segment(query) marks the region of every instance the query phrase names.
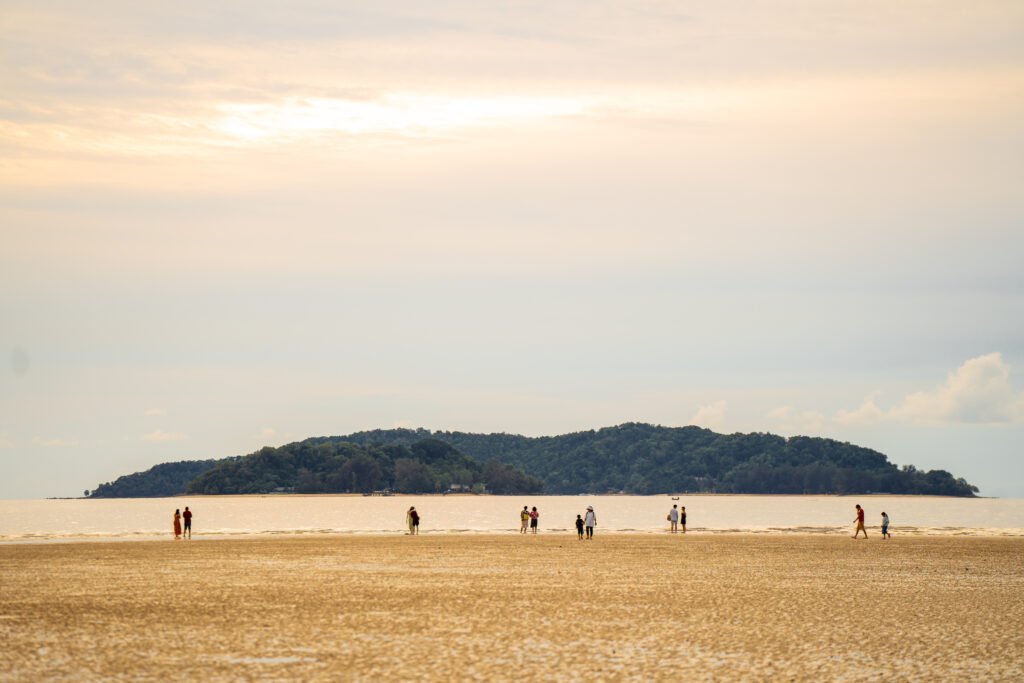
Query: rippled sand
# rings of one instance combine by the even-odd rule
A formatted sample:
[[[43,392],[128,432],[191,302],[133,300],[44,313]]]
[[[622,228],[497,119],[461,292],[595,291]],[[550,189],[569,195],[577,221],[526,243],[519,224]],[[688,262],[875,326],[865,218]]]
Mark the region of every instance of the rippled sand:
[[[0,676],[3,680],[78,679],[282,680],[399,679],[552,679],[797,680],[936,679],[1021,680],[1024,676],[1024,539],[938,538],[851,539],[822,536],[600,535],[592,542],[578,542],[574,535],[369,537],[337,536],[0,546]]]

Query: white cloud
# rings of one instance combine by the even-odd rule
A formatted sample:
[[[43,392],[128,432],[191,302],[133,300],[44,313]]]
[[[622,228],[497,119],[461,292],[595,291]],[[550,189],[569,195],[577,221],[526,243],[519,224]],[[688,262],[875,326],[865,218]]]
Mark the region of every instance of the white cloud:
[[[770,411],[766,416],[776,422],[775,429],[781,432],[792,433],[817,431],[821,430],[825,421],[824,415],[816,411],[807,411],[799,412],[791,406],[781,406]]]
[[[53,439],[43,439],[39,437],[35,437],[32,439],[32,443],[46,447],[71,447],[79,445],[77,440],[66,440],[57,438]]]
[[[889,416],[895,419],[929,423],[1007,424],[1024,420],[1024,394],[1015,394],[1009,382],[1010,369],[999,353],[991,353],[967,361],[954,372],[950,373],[945,383],[928,392],[919,392],[906,396],[902,404],[889,411]]]
[[[726,400],[719,400],[712,404],[699,408],[695,415],[691,418],[690,423],[694,425],[714,430],[721,429],[724,423],[725,415],[727,404]]]
[[[167,410],[160,408],[153,408],[146,410],[144,414],[147,416],[158,416],[167,415]]]
[[[846,424],[873,424],[885,419],[885,413],[875,404],[875,394],[865,398],[860,407],[854,410],[850,411],[843,409],[839,410],[835,419],[838,422]]]
[[[153,432],[143,435],[140,439],[147,441],[171,441],[187,439],[187,435],[179,433],[169,433],[158,429]]]

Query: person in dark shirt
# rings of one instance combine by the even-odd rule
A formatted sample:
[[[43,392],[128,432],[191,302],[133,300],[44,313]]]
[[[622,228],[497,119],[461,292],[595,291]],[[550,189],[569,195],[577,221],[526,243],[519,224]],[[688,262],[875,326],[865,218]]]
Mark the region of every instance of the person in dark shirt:
[[[186,506],[182,515],[184,522],[184,534],[187,538],[191,539],[191,533],[192,513],[189,508]]]
[[[578,534],[579,541],[584,539],[584,523],[582,517],[578,513],[575,523]]]
[[[411,507],[409,513],[411,519],[412,527],[412,535],[418,535],[420,522],[420,517],[418,513],[413,506]]]
[[[858,538],[859,533],[863,531],[865,540],[868,536],[864,524],[865,514],[864,509],[859,504],[855,505],[857,513],[856,519],[854,521],[856,524],[854,539]]]

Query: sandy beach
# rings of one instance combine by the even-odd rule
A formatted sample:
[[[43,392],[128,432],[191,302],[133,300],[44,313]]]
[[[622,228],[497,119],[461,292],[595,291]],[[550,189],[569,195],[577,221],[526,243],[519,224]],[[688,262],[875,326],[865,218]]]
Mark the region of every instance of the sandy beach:
[[[410,679],[907,680],[1020,680],[1024,675],[1024,539],[929,537],[860,540],[816,535],[600,535],[592,542],[578,542],[574,535],[291,536],[183,541],[34,544],[0,546],[0,679],[269,680]]]

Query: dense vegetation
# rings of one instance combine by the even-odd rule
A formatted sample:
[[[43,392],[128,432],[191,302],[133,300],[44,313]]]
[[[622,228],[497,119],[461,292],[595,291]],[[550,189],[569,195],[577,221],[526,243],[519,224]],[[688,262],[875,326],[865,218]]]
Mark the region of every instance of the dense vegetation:
[[[341,439],[317,438],[273,448],[266,448],[244,457],[222,462],[198,476],[187,485],[186,492],[201,494],[230,494],[265,493],[280,490],[293,490],[300,493],[345,492],[366,493],[381,489],[390,489],[405,493],[430,493],[448,490],[453,484],[477,491],[486,490],[493,493],[538,493],[543,489],[541,481],[494,459],[484,464],[462,453],[446,442],[430,438],[419,439],[407,444],[377,444],[357,445]]]
[[[796,494],[853,494],[874,493],[973,496],[977,488],[943,470],[920,471],[910,464],[898,469],[880,452],[829,439],[797,436],[788,438],[762,433],[724,435],[696,427],[671,428],[631,422],[620,426],[556,436],[535,438],[506,434],[480,434],[401,429],[368,431],[335,438],[358,443],[408,443],[425,437],[444,441],[478,459],[497,459],[541,478],[548,493],[566,493],[622,491],[638,494],[689,492]]]
[[[160,497],[177,495],[185,492],[187,486],[194,478],[216,466],[219,460],[200,460],[198,461],[183,461],[160,464],[145,471],[119,477],[115,481],[98,485],[89,497],[97,498]]]
[[[263,493],[275,491],[320,492],[365,492],[387,487],[402,492],[446,491],[453,484],[500,493],[577,493],[625,492],[639,494],[698,492],[792,494],[853,494],[874,493],[973,496],[977,488],[943,470],[920,471],[910,464],[897,469],[882,453],[835,440],[800,436],[788,438],[762,433],[724,435],[695,427],[672,428],[631,423],[613,427],[550,437],[398,429],[366,431],[344,436],[318,437],[225,460],[169,463],[98,486],[92,497],[137,497],[174,495],[182,493]]]

